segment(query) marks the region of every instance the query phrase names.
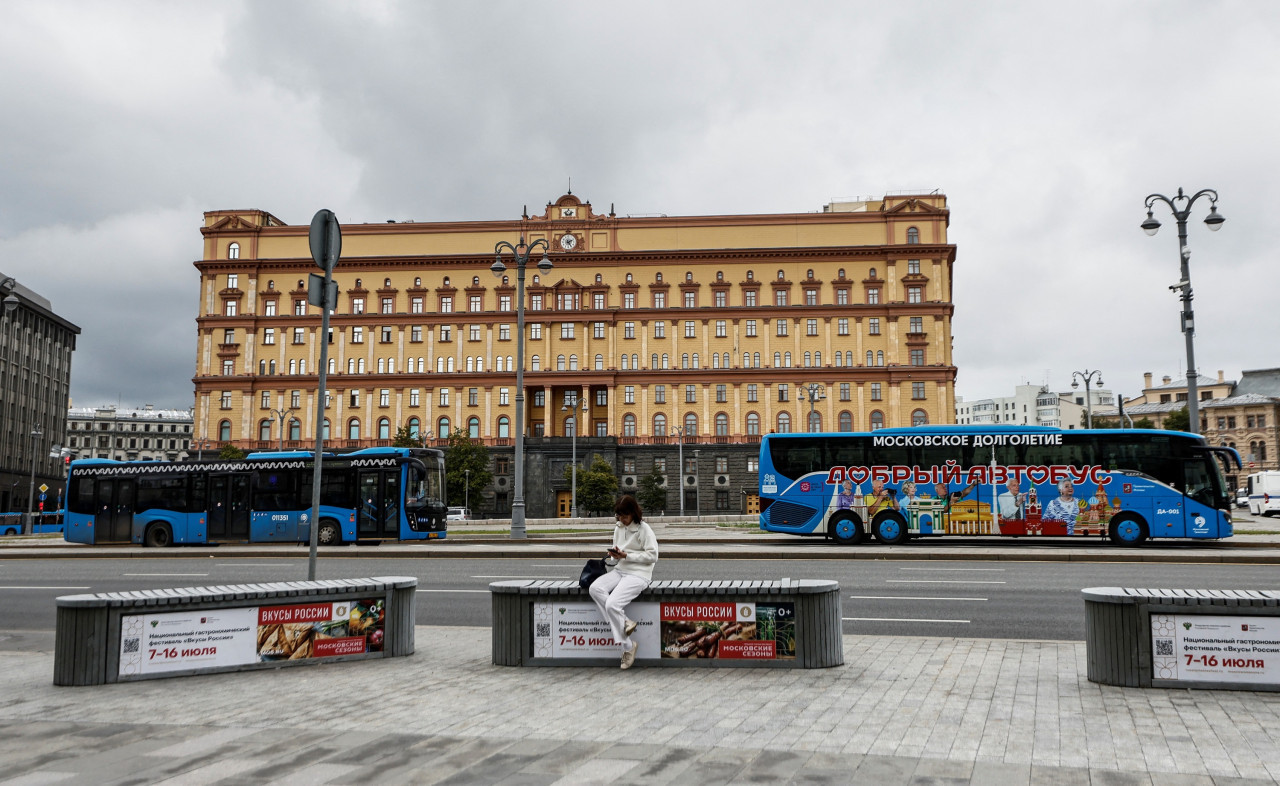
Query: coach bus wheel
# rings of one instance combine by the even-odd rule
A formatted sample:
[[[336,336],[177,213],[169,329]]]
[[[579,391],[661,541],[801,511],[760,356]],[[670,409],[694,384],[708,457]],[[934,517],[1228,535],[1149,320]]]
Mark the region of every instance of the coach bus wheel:
[[[146,546],[151,547],[166,547],[172,544],[172,534],[167,524],[161,523],[153,523],[145,530],[144,541]]]
[[[1147,537],[1146,527],[1143,522],[1135,517],[1126,516],[1118,520],[1112,520],[1110,527],[1111,533],[1110,537],[1115,544],[1127,546],[1135,546],[1143,542]]]
[[[882,543],[888,545],[896,545],[905,541],[907,537],[907,529],[905,521],[898,515],[890,513],[882,516],[875,521],[873,528],[876,538]]]
[[[340,529],[336,522],[328,520],[322,520],[317,533],[317,541],[319,545],[336,545],[340,543]]]
[[[832,521],[829,530],[829,534],[838,544],[848,546],[856,545],[861,542],[863,535],[862,527],[857,519],[846,515]]]

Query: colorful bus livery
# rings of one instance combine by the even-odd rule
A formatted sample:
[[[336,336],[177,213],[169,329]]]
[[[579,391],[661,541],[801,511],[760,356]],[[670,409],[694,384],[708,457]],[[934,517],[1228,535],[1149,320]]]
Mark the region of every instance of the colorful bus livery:
[[[899,543],[909,537],[934,535],[1108,537],[1121,544],[1137,544],[1150,537],[1213,539],[1231,536],[1230,501],[1215,455],[1239,465],[1235,450],[1210,447],[1198,436],[1178,432],[1129,430],[1066,431],[1032,427],[919,427],[881,430],[868,434],[770,434],[761,441],[761,529],[830,538],[853,545],[869,534],[884,543]]]
[[[310,452],[256,453],[241,461],[162,463],[90,459],[72,462],[68,478],[69,497],[64,536],[68,541],[93,544],[130,543],[154,546],[231,542],[307,543],[310,539],[314,466]],[[434,449],[374,448],[341,455],[323,454],[317,539],[322,546],[363,541],[431,539],[446,537],[443,452]]]

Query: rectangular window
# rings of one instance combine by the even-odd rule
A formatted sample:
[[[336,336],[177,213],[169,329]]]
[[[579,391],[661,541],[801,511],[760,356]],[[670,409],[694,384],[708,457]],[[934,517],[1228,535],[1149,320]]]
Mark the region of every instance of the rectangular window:
[[[354,390],[349,392],[349,406],[354,408],[359,406],[359,390]]]
[[[512,311],[512,296],[509,294],[503,294],[499,296],[499,311],[506,312]]]
[[[868,288],[866,292],[867,304],[879,304],[879,288]]]
[[[293,344],[301,344],[305,343],[305,328],[293,328]]]
[[[806,324],[806,335],[811,336],[818,336],[818,319],[807,319]]]
[[[575,339],[575,323],[565,322],[561,324],[561,339]]]
[[[776,335],[781,337],[788,336],[788,320],[784,318],[782,319],[777,319],[775,323],[776,325]]]
[[[654,338],[665,338],[665,320],[657,320],[654,324]]]
[[[379,407],[386,407],[390,406],[390,393],[389,389],[380,389],[379,398]]]
[[[294,315],[299,316],[306,315],[307,311],[307,300],[294,300]]]
[[[452,313],[453,300],[452,296],[441,296],[440,301],[440,313]]]
[[[747,386],[747,402],[758,402],[758,386],[754,383],[749,383]]]
[[[535,294],[530,296],[530,310],[539,311],[543,309],[543,296],[540,294]]]
[[[788,305],[788,294],[787,290],[782,289],[778,289],[774,291],[775,297],[775,306],[783,307]]]
[[[423,298],[420,296],[411,297],[411,312],[416,314],[423,313]]]
[[[501,324],[499,327],[499,340],[504,341],[510,340],[510,324]]]
[[[925,400],[925,382],[912,382],[912,400]]]
[[[422,325],[413,325],[411,328],[411,342],[416,343],[420,343],[422,340]]]
[[[908,261],[908,268],[907,273],[910,275],[920,275],[920,260],[916,259],[912,259]]]
[[[409,397],[409,407],[416,407],[420,406],[420,389],[411,389]]]
[[[393,339],[392,328],[391,326],[382,326],[380,330],[380,343],[391,343]]]
[[[696,293],[692,291],[687,291],[683,293],[684,307],[689,308],[696,307]]]
[[[235,329],[224,329],[223,344],[231,344],[235,343]]]
[[[469,325],[469,341],[481,341],[481,325]]]
[[[264,328],[263,343],[265,345],[275,345],[275,328]]]
[[[653,461],[653,468],[655,473],[662,474],[666,472],[667,468],[666,457],[655,457]]]
[[[231,408],[231,404],[232,394],[229,392],[222,392],[220,398],[220,408],[226,410]]]
[[[696,329],[694,321],[684,321],[684,337],[689,338],[696,338]]]
[[[842,288],[836,290],[836,305],[847,305],[849,302],[849,298],[848,289]]]
[[[227,277],[227,289],[238,289],[238,274],[229,274]]]
[[[534,391],[533,398],[533,406],[537,407],[541,407],[545,406],[545,390],[539,389]]]
[[[757,290],[744,290],[744,305],[748,307],[755,307],[757,304]]]
[[[907,302],[910,303],[917,304],[922,302],[922,289],[919,287],[907,287]]]
[[[685,385],[685,403],[696,403],[696,385]]]
[[[837,329],[838,335],[843,336],[849,335],[849,327],[848,318],[838,318],[837,325]]]
[[[716,389],[716,403],[727,403],[727,385],[723,384],[717,384]]]
[[[300,407],[300,390],[293,390],[290,394],[290,405],[292,408],[296,408]]]
[[[593,293],[592,298],[593,308],[596,310],[603,310],[605,307],[605,295],[602,293]]]
[[[718,473],[728,473],[728,456],[717,456],[715,459],[715,471]]]
[[[656,292],[653,294],[654,308],[665,308],[666,301],[665,292]]]
[[[441,325],[439,328],[439,342],[450,342],[452,339],[452,327],[447,325]]]
[[[351,342],[355,344],[363,343],[363,327],[359,326],[353,326],[352,331]]]
[[[815,289],[805,289],[805,304],[808,306],[814,306],[818,304],[818,291]]]
[[[757,321],[753,319],[748,319],[746,322],[746,337],[757,337]]]
[[[666,403],[665,385],[656,385],[654,391],[654,397],[655,403],[661,404]]]
[[[605,322],[595,322],[593,325],[593,338],[598,339],[605,339]]]
[[[789,400],[789,385],[784,383],[777,386],[777,400],[780,402],[785,402]]]
[[[390,314],[394,313],[394,298],[390,297],[383,297],[381,300],[381,313],[386,314]]]
[[[910,352],[910,364],[914,366],[925,366],[925,351],[922,349],[912,349]]]
[[[714,293],[714,299],[715,307],[719,308],[723,308],[727,306],[727,292],[723,290],[719,290]]]
[[[224,316],[237,316],[238,301],[232,300],[226,300],[224,304]]]
[[[878,401],[882,400],[881,395],[881,383],[876,382],[871,384],[871,401]]]
[[[505,406],[509,405],[509,388],[504,387],[499,389],[499,403],[501,406]]]
[[[468,308],[470,312],[478,312],[482,311],[482,297],[479,295],[470,295]]]
[[[227,359],[222,362],[222,375],[227,376],[234,375],[234,360]]]
[[[266,409],[270,407],[270,391],[262,391],[260,395],[260,408]]]
[[[635,387],[629,385],[624,387],[624,403],[629,404],[635,404]]]
[[[635,309],[635,293],[629,292],[623,294],[623,305],[624,309]]]
[[[923,317],[911,317],[909,323],[909,333],[918,334],[923,332]]]
[[[715,324],[715,335],[720,338],[727,337],[727,324],[726,320],[717,320]]]
[[[839,390],[839,400],[844,401],[851,401],[851,383],[840,383]]]
[[[636,470],[636,462],[634,458],[623,458],[623,474],[635,474]]]
[[[880,318],[868,318],[868,333],[871,335],[878,335],[881,333],[880,326]]]
[[[530,325],[529,326],[529,338],[532,340],[541,340],[543,331],[541,323],[535,323]]]
[[[265,302],[265,316],[277,316],[277,302],[274,300],[269,300]]]
[[[635,339],[635,322],[624,322],[624,338],[629,339]]]
[[[446,388],[441,388],[439,391],[438,401],[440,406],[444,407],[449,405],[449,397],[450,389]]]
[[[478,405],[478,388],[473,387],[468,389],[468,405],[473,407]]]

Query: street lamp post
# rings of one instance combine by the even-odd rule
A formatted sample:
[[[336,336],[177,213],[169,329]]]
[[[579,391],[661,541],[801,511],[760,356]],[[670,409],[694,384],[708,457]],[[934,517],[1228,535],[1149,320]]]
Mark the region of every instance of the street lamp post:
[[[43,434],[40,424],[36,423],[31,431],[32,445],[31,469],[28,512],[28,520],[30,521],[35,509],[35,502],[36,488],[34,483],[35,477],[36,461],[38,453],[37,441]]]
[[[684,430],[682,426],[673,426],[672,429],[676,434],[678,447],[678,467],[679,491],[678,495],[679,503],[679,514],[682,518],[685,514],[684,493],[684,478],[685,472],[683,464],[683,442]]]
[[[700,494],[699,471],[699,460],[700,450],[694,449],[695,487],[695,514],[700,522]]]
[[[13,290],[16,288],[17,282],[15,278],[11,277],[5,277],[0,283],[0,294],[4,295],[3,302],[4,314],[7,315],[15,311],[19,304],[19,299]]]
[[[578,510],[576,502],[576,436],[580,413],[585,412],[587,404],[586,398],[576,398],[572,403],[565,402],[560,411],[569,411],[573,412],[566,424],[571,430],[571,518],[578,519]]]
[[[1211,231],[1217,231],[1225,219],[1217,210],[1216,203],[1219,195],[1212,189],[1203,189],[1190,197],[1184,196],[1183,189],[1179,188],[1176,196],[1171,199],[1161,194],[1151,194],[1145,200],[1145,205],[1148,209],[1147,217],[1140,226],[1148,235],[1154,236],[1162,224],[1153,217],[1152,207],[1158,200],[1168,205],[1177,221],[1178,231],[1181,279],[1169,288],[1173,291],[1181,291],[1182,309],[1182,331],[1185,337],[1187,358],[1188,410],[1189,423],[1188,432],[1199,433],[1197,378],[1193,347],[1194,319],[1191,304],[1193,297],[1189,273],[1190,250],[1186,240],[1186,224],[1192,206],[1202,195],[1210,199],[1210,213],[1203,221]]]
[[[1101,374],[1100,370],[1086,370],[1082,372],[1078,371],[1073,372],[1073,380],[1071,385],[1073,389],[1077,389],[1079,385],[1079,381],[1083,380],[1086,391],[1086,397],[1087,419],[1086,424],[1087,428],[1092,429],[1092,402],[1090,388],[1096,376],[1096,384],[1100,387],[1104,384],[1101,378]]]
[[[279,408],[270,410],[278,418],[280,425],[279,450],[283,452],[283,445],[285,433],[285,418],[292,413],[298,411],[293,407],[286,408]]]
[[[464,470],[465,479],[464,484],[464,508],[468,511],[467,515],[469,516],[469,479],[470,469],[468,468]]]
[[[822,384],[814,382],[815,383],[802,384],[798,386],[797,394],[797,398],[802,402],[806,400],[806,391],[808,400],[810,404],[810,414],[806,426],[806,432],[816,432],[820,430],[814,427],[816,425],[814,421],[815,406],[817,402],[825,399],[825,389]]]
[[[522,539],[526,538],[524,488],[524,390],[523,379],[524,357],[524,293],[525,271],[530,256],[537,248],[542,247],[543,255],[536,268],[545,273],[554,267],[548,255],[549,244],[543,237],[526,244],[523,234],[516,246],[502,240],[495,245],[495,260],[490,269],[499,279],[507,269],[502,257],[504,251],[509,251],[513,256],[517,271],[517,347],[516,370],[516,428],[514,495],[511,516],[511,539]]]

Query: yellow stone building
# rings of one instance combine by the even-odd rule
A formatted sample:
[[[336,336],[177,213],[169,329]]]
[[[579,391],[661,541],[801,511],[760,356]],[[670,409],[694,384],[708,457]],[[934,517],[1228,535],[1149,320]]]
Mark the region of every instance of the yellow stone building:
[[[528,495],[529,516],[551,515],[561,509],[560,467],[569,459],[569,403],[584,398],[588,405],[577,438],[579,454],[600,453],[615,464],[626,488],[649,471],[676,474],[677,438],[698,450],[680,484],[691,504],[705,511],[744,509],[755,490],[754,459],[760,435],[774,431],[848,431],[953,421],[955,368],[951,359],[952,271],[956,248],[947,242],[949,215],[944,194],[929,193],[832,203],[813,213],[703,216],[630,216],[600,212],[571,193],[549,202],[542,214],[498,221],[343,224],[342,255],[334,273],[340,300],[331,317],[326,416],[329,447],[338,451],[388,443],[402,425],[433,440],[461,427],[491,447],[497,479],[485,502],[496,516],[509,511],[509,465],[515,418],[516,272],[510,256],[502,279],[490,273],[497,242],[544,239],[552,246],[550,272],[527,266],[525,363],[528,490],[541,481],[555,494],[542,503]],[[313,445],[321,313],[307,303],[307,276],[317,271],[308,251],[308,224],[289,225],[261,210],[218,210],[204,214],[194,413],[196,440],[257,449]],[[825,398],[806,400],[813,384],[821,385]]]

